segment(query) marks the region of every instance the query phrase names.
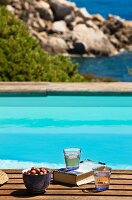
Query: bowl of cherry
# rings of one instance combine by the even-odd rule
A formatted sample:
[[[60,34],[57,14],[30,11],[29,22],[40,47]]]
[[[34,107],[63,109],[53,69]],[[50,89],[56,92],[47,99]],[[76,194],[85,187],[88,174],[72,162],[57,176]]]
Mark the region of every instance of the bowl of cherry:
[[[27,188],[29,192],[36,194],[44,193],[46,189],[49,185],[51,180],[51,171],[49,169],[42,167],[39,168],[33,167],[32,168],[23,170],[22,172],[23,176],[23,180],[26,188]]]

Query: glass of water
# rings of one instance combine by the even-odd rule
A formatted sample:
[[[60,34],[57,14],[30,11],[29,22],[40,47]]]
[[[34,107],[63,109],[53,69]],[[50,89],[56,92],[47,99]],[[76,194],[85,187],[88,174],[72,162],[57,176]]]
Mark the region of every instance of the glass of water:
[[[94,174],[95,186],[96,190],[101,191],[103,191],[109,189],[110,182],[111,168],[107,167],[100,167],[102,168],[97,168],[93,169]]]
[[[66,148],[62,151],[64,151],[64,155],[66,167],[67,170],[74,170],[78,168],[79,168],[80,157],[81,153],[81,149],[79,148]]]

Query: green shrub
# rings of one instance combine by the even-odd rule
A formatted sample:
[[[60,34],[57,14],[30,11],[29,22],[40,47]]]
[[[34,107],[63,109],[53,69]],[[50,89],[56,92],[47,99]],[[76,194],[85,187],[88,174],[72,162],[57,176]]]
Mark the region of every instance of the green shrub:
[[[8,11],[7,11],[5,7],[1,7],[0,10],[0,81],[52,81],[57,82],[80,81],[84,81],[83,76],[79,75],[77,69],[77,65],[73,64],[70,59],[61,55],[52,56],[48,53],[43,50],[40,46],[36,39],[31,36],[25,24],[19,19],[13,15]]]

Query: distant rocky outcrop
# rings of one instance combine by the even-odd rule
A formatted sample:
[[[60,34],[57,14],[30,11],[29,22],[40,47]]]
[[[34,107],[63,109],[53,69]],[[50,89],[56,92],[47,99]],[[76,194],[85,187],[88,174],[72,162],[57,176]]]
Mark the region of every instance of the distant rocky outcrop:
[[[110,55],[114,55],[121,51],[126,50],[132,50],[132,21],[126,21],[116,16],[109,15],[105,20],[100,14],[90,15],[85,8],[77,8],[75,4],[69,1],[63,0],[10,0],[7,9],[14,14],[26,22],[31,32],[40,42],[43,48],[48,51],[52,53],[59,53],[80,55],[87,56]]]

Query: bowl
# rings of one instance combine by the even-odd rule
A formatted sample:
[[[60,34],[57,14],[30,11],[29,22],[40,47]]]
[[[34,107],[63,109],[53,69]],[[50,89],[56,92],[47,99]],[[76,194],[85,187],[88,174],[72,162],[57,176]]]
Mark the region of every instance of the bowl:
[[[37,194],[44,193],[46,189],[49,185],[51,180],[51,173],[48,169],[48,173],[42,174],[28,174],[29,171],[31,171],[31,167],[30,169],[26,169],[22,171],[23,177],[23,179],[25,186],[30,193]]]

